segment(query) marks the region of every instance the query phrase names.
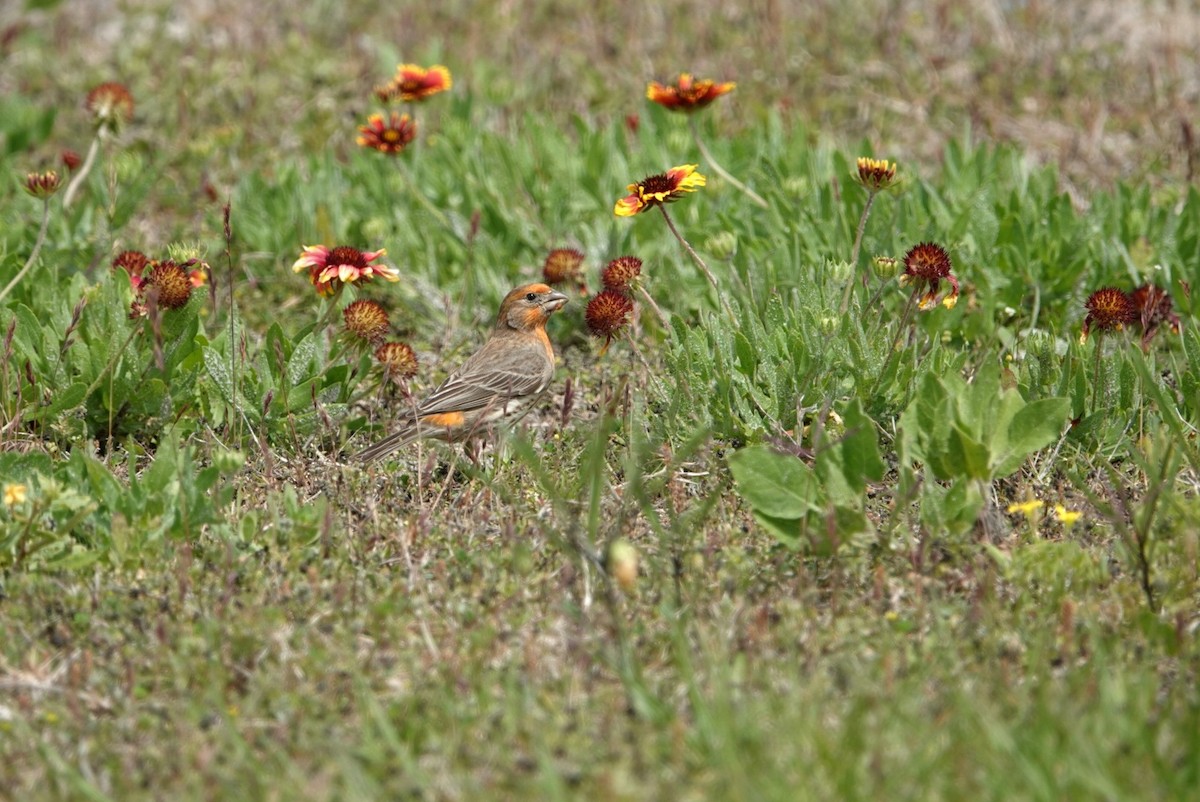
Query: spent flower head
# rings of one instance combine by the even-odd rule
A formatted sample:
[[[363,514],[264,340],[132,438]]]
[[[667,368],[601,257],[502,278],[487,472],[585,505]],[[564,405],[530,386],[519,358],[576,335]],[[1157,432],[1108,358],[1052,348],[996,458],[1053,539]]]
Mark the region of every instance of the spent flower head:
[[[614,215],[626,217],[632,216],[660,205],[674,201],[706,184],[706,178],[696,171],[698,165],[688,164],[675,167],[663,174],[652,175],[639,182],[627,185],[627,189],[630,194],[618,200],[614,207]]]
[[[374,149],[388,155],[397,155],[405,150],[416,137],[416,123],[409,115],[391,111],[387,118],[381,113],[370,114],[366,124],[358,127],[357,144],[362,147]]]
[[[408,344],[401,342],[389,342],[378,346],[374,354],[376,359],[382,366],[386,377],[398,383],[416,375],[419,363],[413,350]]]
[[[41,172],[29,172],[23,185],[25,191],[35,198],[45,200],[55,195],[61,186],[61,180],[57,172],[53,170],[49,170]]]
[[[894,185],[896,176],[897,165],[893,162],[865,157],[859,157],[857,161],[857,170],[854,176],[856,181],[873,194],[885,190]]]
[[[435,94],[448,90],[453,86],[450,72],[445,66],[437,65],[425,68],[415,64],[399,64],[394,76],[388,84],[376,88],[375,95],[382,102],[397,100],[408,102],[423,100]]]
[[[171,310],[179,309],[186,305],[193,289],[193,285],[186,271],[175,261],[168,259],[151,262],[141,284],[142,293],[150,292],[152,287],[157,293],[157,302],[160,307]]]
[[[609,262],[601,272],[601,279],[604,290],[627,294],[635,280],[640,276],[643,263],[641,259],[635,256],[622,256]]]
[[[91,89],[86,96],[85,107],[92,116],[93,121],[98,128],[108,128],[114,130],[126,123],[132,118],[135,106],[133,97],[126,86],[117,82],[104,82]]]
[[[732,91],[737,85],[733,82],[717,82],[709,79],[697,80],[689,73],[681,73],[673,84],[663,84],[656,81],[649,82],[646,92],[647,99],[670,110],[680,112],[692,112],[707,106],[715,99]]]
[[[1165,322],[1174,334],[1180,334],[1180,318],[1174,313],[1172,298],[1166,291],[1156,285],[1145,284],[1138,287],[1130,294],[1130,298],[1138,314],[1142,330],[1142,345],[1144,350],[1160,328]]]
[[[543,265],[543,279],[547,284],[556,285],[575,281],[579,278],[582,264],[585,257],[581,251],[571,248],[557,248],[550,251],[547,255]]]
[[[931,242],[925,242],[915,246],[908,251],[903,260],[904,270],[899,279],[901,286],[913,284],[915,291],[924,290],[918,306],[924,311],[937,305],[940,282],[944,280],[951,285],[951,291],[941,299],[941,304],[951,310],[956,304],[959,293],[958,281],[951,271],[952,265],[948,252],[941,246]]]
[[[585,322],[592,335],[605,338],[605,343],[602,350],[606,350],[614,337],[630,322],[634,309],[634,303],[629,296],[621,292],[606,289],[595,296],[589,302],[585,311]]]
[[[1114,287],[1104,287],[1092,293],[1085,302],[1087,313],[1081,330],[1080,343],[1085,342],[1093,329],[1103,332],[1123,330],[1125,326],[1135,323],[1138,319],[1138,310],[1129,294]]]
[[[378,276],[392,282],[399,281],[399,275],[393,268],[372,262],[385,254],[386,250],[364,251],[348,246],[338,246],[331,249],[322,245],[304,247],[301,255],[292,266],[294,273],[308,269],[310,281],[319,294],[326,297],[334,295],[344,283],[366,282]]]
[[[343,317],[347,333],[356,338],[375,346],[379,346],[388,333],[389,327],[388,315],[380,304],[372,300],[359,299],[347,305],[343,311]]]

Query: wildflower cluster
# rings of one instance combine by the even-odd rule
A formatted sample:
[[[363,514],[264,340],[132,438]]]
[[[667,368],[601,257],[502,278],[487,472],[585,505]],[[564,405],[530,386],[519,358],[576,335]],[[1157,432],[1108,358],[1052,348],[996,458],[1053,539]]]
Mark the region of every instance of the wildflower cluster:
[[[1123,331],[1126,326],[1140,326],[1142,331],[1141,344],[1144,350],[1165,323],[1172,332],[1178,334],[1180,330],[1180,318],[1174,313],[1172,299],[1166,291],[1154,285],[1146,284],[1129,293],[1114,287],[1104,287],[1090,294],[1085,303],[1086,315],[1081,329],[1080,342],[1085,343],[1092,331],[1102,333]]]
[[[387,84],[377,87],[374,91],[375,97],[382,103],[399,102],[418,102],[451,88],[452,82],[449,70],[440,64],[426,69],[413,64],[399,64],[394,76]],[[362,147],[372,149],[389,156],[395,156],[405,151],[417,136],[417,122],[410,114],[392,111],[385,113],[374,113],[369,115],[366,124],[358,127],[357,144]]]
[[[635,311],[632,293],[636,282],[641,274],[642,260],[634,256],[623,256],[609,262],[601,273],[602,291],[590,300],[585,311],[585,321],[591,335],[606,339],[602,351],[607,349],[611,342],[631,321]]]
[[[171,259],[153,260],[138,250],[127,250],[118,254],[111,262],[112,269],[123,271],[127,276],[134,294],[130,310],[130,318],[146,317],[149,313],[152,305],[165,310],[177,310],[186,306],[194,289],[206,285],[208,276],[208,265],[198,259],[191,259],[181,263]]]

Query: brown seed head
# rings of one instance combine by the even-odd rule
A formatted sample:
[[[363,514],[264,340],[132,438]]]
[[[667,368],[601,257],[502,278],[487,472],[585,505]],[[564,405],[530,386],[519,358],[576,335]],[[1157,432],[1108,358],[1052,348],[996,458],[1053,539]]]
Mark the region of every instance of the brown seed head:
[[[374,301],[360,299],[351,303],[343,310],[343,314],[346,330],[351,335],[373,345],[379,345],[388,332],[389,324],[387,313],[381,305]]]
[[[92,115],[94,122],[99,126],[110,125],[117,128],[131,119],[134,111],[134,100],[128,89],[123,84],[115,82],[106,82],[94,87],[86,96],[85,107]]]
[[[545,260],[543,267],[543,278],[546,283],[552,285],[562,284],[573,281],[577,278],[585,255],[578,250],[569,248],[559,248],[550,251]]]
[[[150,262],[149,273],[143,286],[147,289],[153,287],[157,289],[157,302],[160,307],[172,310],[179,309],[186,305],[190,297],[193,287],[186,271],[178,264],[172,260]]]
[[[387,376],[395,380],[407,379],[416,375],[419,363],[415,354],[408,344],[401,342],[388,342],[377,347],[375,351],[375,358],[382,365]]]
[[[611,340],[630,321],[634,308],[633,301],[625,294],[612,290],[604,290],[592,298],[585,311],[585,321],[589,330],[594,336],[606,338],[606,342]]]
[[[634,280],[640,276],[642,267],[642,260],[635,256],[622,256],[609,262],[603,270],[601,276],[602,283],[605,290],[623,293],[628,292]]]

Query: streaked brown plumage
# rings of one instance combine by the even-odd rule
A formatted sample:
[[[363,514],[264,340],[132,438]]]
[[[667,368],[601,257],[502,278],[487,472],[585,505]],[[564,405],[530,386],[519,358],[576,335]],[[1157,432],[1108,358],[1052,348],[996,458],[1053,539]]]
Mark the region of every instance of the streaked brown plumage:
[[[377,460],[420,438],[431,437],[451,441],[459,441],[486,430],[493,423],[514,421],[525,414],[548,387],[554,373],[555,357],[544,327],[550,315],[566,304],[568,297],[544,284],[534,283],[518,287],[509,292],[502,303],[494,328],[485,344],[414,409],[409,411],[399,430],[361,452],[357,457],[364,462]]]

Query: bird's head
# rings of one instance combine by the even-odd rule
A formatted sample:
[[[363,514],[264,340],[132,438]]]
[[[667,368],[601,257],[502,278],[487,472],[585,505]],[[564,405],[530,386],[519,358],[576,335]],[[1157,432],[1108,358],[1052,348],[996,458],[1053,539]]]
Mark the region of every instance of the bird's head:
[[[567,303],[568,297],[544,284],[533,283],[518,287],[509,292],[501,305],[496,327],[500,329],[532,330],[544,325],[549,316]]]

